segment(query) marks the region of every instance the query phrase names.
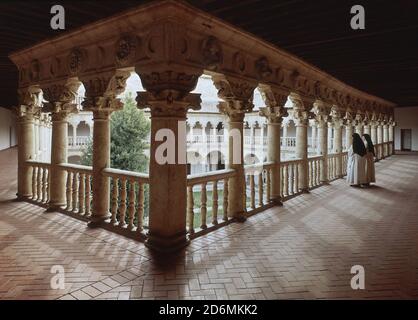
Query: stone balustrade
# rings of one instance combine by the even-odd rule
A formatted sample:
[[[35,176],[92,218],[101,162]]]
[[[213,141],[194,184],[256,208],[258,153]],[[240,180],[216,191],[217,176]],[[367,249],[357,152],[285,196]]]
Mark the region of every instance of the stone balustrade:
[[[251,214],[259,211],[266,208],[270,205],[271,195],[271,183],[272,171],[275,164],[272,162],[266,162],[261,164],[247,165],[245,166],[246,186],[246,200],[247,214],[251,215]]]
[[[300,177],[299,175],[300,169],[304,162],[302,159],[293,159],[295,160],[283,161],[280,164],[281,188],[281,197],[283,201],[288,199],[302,192],[300,188],[299,183]]]
[[[322,163],[324,161],[324,157],[322,156],[314,156],[308,158],[308,172],[309,180],[308,184],[309,188],[313,188],[318,186],[322,183],[321,179],[321,175]]]
[[[103,176],[110,179],[111,192],[110,205],[110,215],[105,222],[105,227],[116,232],[135,238],[145,238],[144,229],[148,229],[149,217],[148,193],[149,179],[149,175],[146,174],[107,168],[102,171]]]
[[[29,199],[39,204],[47,205],[49,198],[49,179],[50,163],[39,162],[30,160],[26,162],[27,166],[31,169],[32,173],[32,193]]]
[[[192,238],[220,227],[228,223],[229,219],[228,214],[229,181],[235,174],[235,170],[227,169],[196,175],[189,175],[187,178],[187,210],[186,214],[188,233]],[[208,191],[211,194],[208,206]],[[210,221],[207,220],[209,215]]]

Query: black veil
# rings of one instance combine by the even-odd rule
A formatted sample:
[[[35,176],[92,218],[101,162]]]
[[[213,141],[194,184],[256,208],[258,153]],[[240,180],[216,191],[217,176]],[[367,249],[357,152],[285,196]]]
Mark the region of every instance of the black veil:
[[[369,134],[363,134],[363,136],[367,142],[367,150],[375,155],[375,150],[374,145],[371,138]]]
[[[353,136],[353,152],[361,156],[365,156],[367,152],[366,148],[363,142],[363,141],[358,133],[354,133]]]

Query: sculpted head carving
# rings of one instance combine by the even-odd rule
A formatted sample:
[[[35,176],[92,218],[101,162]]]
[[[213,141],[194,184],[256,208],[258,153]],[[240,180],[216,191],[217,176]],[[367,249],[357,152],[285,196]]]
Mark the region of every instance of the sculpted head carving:
[[[223,54],[222,47],[218,39],[212,36],[207,37],[202,43],[202,50],[203,62],[207,70],[216,70],[219,68],[223,61]]]
[[[237,52],[234,54],[233,61],[234,70],[240,73],[244,73],[246,69],[246,61],[244,56],[241,52]]]
[[[37,81],[39,81],[40,78],[41,66],[40,62],[37,60],[33,60],[30,65],[30,70],[29,75],[30,79],[32,82]]]
[[[134,36],[128,35],[124,35],[126,36],[121,37],[117,43],[116,46],[116,59],[117,65],[122,66],[124,66],[134,61],[137,44],[137,40]]]
[[[269,63],[266,57],[262,57],[256,61],[255,64],[255,68],[257,75],[259,79],[265,79],[271,76],[272,72],[272,70],[269,65]]]
[[[74,75],[80,72],[82,69],[85,62],[84,56],[82,50],[78,48],[73,48],[75,49],[72,49],[68,56],[68,68],[70,73]]]

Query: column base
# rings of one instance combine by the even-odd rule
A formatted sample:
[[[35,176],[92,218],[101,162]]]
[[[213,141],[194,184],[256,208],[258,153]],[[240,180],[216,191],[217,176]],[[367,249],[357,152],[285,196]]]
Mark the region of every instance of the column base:
[[[301,191],[303,193],[310,193],[309,188],[302,188]]]
[[[24,201],[30,199],[31,199],[32,195],[26,194],[22,194],[16,193],[17,199],[19,201]]]
[[[47,207],[46,212],[54,212],[59,211],[62,207],[66,206],[66,203],[50,203],[52,202],[48,203],[48,209]]]
[[[107,222],[105,222],[105,221],[111,218],[111,214],[109,212],[107,215],[99,216],[91,216],[90,220],[88,223],[88,227],[91,228],[96,228],[100,227]]]
[[[190,240],[187,235],[186,231],[179,234],[168,237],[164,237],[157,235],[153,235],[150,231],[147,235],[148,237],[145,242],[145,246],[152,250],[159,252],[165,253],[169,253],[178,251],[186,247],[190,242]]]
[[[276,198],[272,198],[271,197],[270,202],[276,206],[283,206],[283,202],[282,202],[280,197],[274,197]]]

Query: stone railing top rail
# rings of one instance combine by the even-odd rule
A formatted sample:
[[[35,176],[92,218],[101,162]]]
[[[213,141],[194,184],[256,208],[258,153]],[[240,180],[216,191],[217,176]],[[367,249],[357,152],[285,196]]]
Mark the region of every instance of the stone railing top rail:
[[[190,186],[207,182],[220,180],[233,177],[235,174],[235,170],[231,169],[223,169],[225,170],[220,170],[211,172],[201,173],[203,174],[188,175],[187,180],[187,185]]]
[[[287,94],[294,92],[311,101],[318,99],[328,103],[357,108],[361,107],[390,115],[395,104],[391,102],[361,91],[348,85],[301,59],[257,37],[211,15],[181,1],[165,0],[143,5],[82,27],[14,53],[9,56],[19,69],[19,89],[35,85],[50,87],[77,76],[81,81],[88,78],[92,86],[101,84],[104,78],[110,78],[102,75],[121,69],[134,68],[140,76],[146,75],[144,80],[155,79],[152,74],[158,74],[162,77],[167,74],[183,73],[198,74],[204,71],[214,74],[221,74],[239,79],[245,88],[258,84],[268,85]]]
[[[110,168],[107,168],[102,171],[103,175],[110,177],[117,178],[123,178],[129,180],[138,180],[143,183],[149,183],[149,174],[145,173],[140,173],[129,171]]]
[[[296,158],[298,159],[294,159],[283,161],[280,162],[281,166],[297,163],[303,163],[303,159]]]
[[[249,174],[247,173],[259,172],[260,170],[267,169],[274,167],[275,163],[273,162],[265,162],[263,163],[258,163],[250,165],[245,165],[244,167],[245,173]]]
[[[321,155],[316,155],[314,156],[310,156],[308,157],[308,161],[312,161],[322,159],[325,157]]]
[[[27,160],[26,163],[32,166],[45,167],[50,167],[51,165],[50,163],[46,162],[41,162],[33,160]]]
[[[77,172],[87,174],[92,174],[93,168],[90,166],[78,165],[76,164],[62,163],[57,166],[68,171],[75,172]]]

